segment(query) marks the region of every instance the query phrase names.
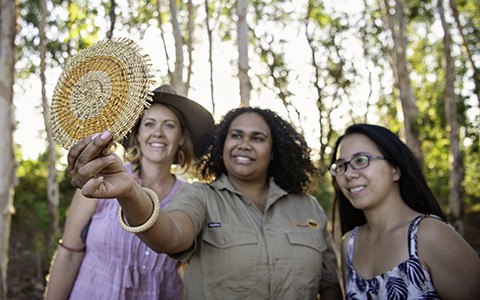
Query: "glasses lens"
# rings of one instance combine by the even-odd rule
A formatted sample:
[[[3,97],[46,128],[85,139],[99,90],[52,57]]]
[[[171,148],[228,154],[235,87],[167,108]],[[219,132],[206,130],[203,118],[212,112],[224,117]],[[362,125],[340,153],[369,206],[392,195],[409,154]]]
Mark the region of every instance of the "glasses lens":
[[[369,164],[369,157],[367,156],[362,156],[364,155],[356,157],[350,161],[350,165],[355,169],[359,169],[366,168]]]
[[[331,174],[335,176],[339,175],[343,173],[345,169],[345,164],[341,162],[340,163],[336,163],[332,164],[331,169],[330,167]]]

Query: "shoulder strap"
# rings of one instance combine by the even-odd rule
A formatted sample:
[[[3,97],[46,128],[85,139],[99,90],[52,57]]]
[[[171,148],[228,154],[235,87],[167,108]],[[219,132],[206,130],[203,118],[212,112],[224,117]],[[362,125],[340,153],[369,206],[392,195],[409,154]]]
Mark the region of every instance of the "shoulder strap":
[[[446,221],[436,215],[430,214],[425,214],[417,217],[412,220],[409,226],[408,235],[408,242],[409,254],[410,258],[418,258],[417,237],[418,230],[420,222],[424,219],[428,217],[434,218],[442,221],[444,222]]]
[[[347,262],[349,265],[352,264],[353,258],[354,245],[356,236],[357,235],[360,228],[360,226],[358,226],[354,228],[348,242]]]

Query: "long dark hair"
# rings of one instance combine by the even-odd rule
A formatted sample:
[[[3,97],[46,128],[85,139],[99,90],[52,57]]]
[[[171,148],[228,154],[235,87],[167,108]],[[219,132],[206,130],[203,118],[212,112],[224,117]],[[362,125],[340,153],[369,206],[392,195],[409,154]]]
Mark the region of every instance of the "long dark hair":
[[[404,201],[409,207],[418,212],[424,214],[434,214],[446,219],[432,191],[428,186],[421,167],[418,161],[406,144],[402,142],[398,136],[386,128],[377,125],[365,124],[356,124],[348,127],[343,135],[338,138],[335,144],[331,159],[332,165],[336,160],[338,148],[344,137],[356,133],[364,135],[370,139],[377,147],[390,164],[400,169],[401,175],[399,181],[399,187],[401,196]],[[335,191],[334,207],[339,206],[340,222],[342,235],[359,225],[366,224],[366,219],[364,213],[360,210],[353,207],[350,202],[341,191],[338,185],[335,176],[332,181]]]
[[[289,193],[300,193],[306,190],[309,186],[311,177],[318,174],[318,170],[311,160],[310,154],[311,150],[308,146],[304,138],[293,126],[271,110],[254,107],[241,107],[229,111],[209,134],[204,145],[204,153],[201,157],[198,165],[198,169],[204,179],[208,181],[213,180],[223,174],[227,173],[222,157],[224,145],[229,128],[234,119],[240,115],[246,113],[255,113],[262,117],[270,128],[273,143],[272,150],[272,154],[273,158],[270,162],[268,170],[268,176],[273,178],[276,184]]]

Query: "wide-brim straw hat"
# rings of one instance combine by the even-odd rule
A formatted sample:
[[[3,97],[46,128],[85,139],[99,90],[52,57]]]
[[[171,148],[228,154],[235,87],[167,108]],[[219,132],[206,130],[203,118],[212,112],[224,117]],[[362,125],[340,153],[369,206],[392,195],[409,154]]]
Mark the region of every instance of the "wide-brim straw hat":
[[[67,150],[83,138],[108,129],[112,132],[112,143],[119,142],[128,134],[145,109],[149,107],[152,96],[151,87],[154,83],[149,56],[140,54],[141,48],[128,38],[114,38],[101,41],[81,51],[71,58],[66,67],[61,74],[54,90],[49,116],[55,141]]]
[[[202,147],[203,139],[208,131],[212,129],[214,125],[214,121],[211,113],[197,102],[176,93],[174,89],[169,85],[163,85],[153,90],[152,104],[156,103],[171,106],[182,114],[182,117],[191,136],[194,145],[196,156]],[[133,131],[123,143],[124,147],[128,147]]]

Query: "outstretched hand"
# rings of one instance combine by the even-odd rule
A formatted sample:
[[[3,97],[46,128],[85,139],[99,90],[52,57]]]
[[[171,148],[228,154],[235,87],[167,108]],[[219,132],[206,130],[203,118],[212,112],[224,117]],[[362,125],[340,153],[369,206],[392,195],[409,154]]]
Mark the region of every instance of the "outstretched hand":
[[[121,195],[134,184],[136,184],[125,168],[122,159],[108,148],[112,135],[110,131],[105,131],[99,134],[95,134],[80,141],[71,148],[68,153],[68,172],[71,177],[71,182],[74,187],[81,189],[83,195],[87,197],[96,198],[115,198],[119,195]]]

